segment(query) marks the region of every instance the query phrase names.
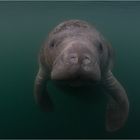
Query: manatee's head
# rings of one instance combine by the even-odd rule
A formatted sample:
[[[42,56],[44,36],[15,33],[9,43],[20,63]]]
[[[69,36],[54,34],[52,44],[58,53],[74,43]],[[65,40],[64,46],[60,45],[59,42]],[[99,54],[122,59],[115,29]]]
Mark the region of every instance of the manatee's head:
[[[57,81],[61,81],[70,82],[74,85],[79,85],[83,82],[99,82],[101,79],[102,73],[104,70],[106,65],[108,65],[107,51],[108,51],[102,44],[101,42],[97,41],[92,42],[90,41],[79,39],[73,39],[75,40],[67,39],[69,40],[65,40],[59,47],[59,48],[63,48],[60,52],[58,56],[56,58],[53,63],[51,74],[51,79]]]

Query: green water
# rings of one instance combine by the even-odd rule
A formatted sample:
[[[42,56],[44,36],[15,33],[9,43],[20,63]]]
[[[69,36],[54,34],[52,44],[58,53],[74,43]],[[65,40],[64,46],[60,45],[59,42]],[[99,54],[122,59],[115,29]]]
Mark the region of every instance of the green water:
[[[140,108],[140,84],[139,86],[140,78],[140,2],[0,2],[0,138],[140,138]],[[116,77],[119,79],[126,89],[130,103],[130,112],[128,120],[125,126],[120,131],[113,133],[109,133],[105,131],[105,119],[106,97],[100,88],[95,90],[81,88],[80,90],[67,90],[63,91],[55,86],[50,82],[48,86],[48,89],[51,93],[55,107],[55,112],[51,113],[47,113],[41,112],[37,105],[35,104],[33,96],[33,85],[35,76],[38,69],[37,58],[40,47],[44,39],[52,28],[62,21],[68,19],[82,19],[94,23],[97,27],[111,43],[116,53],[115,65],[113,71]],[[80,93],[76,96],[70,95],[72,93],[76,94],[76,92]],[[88,95],[93,93],[93,96]]]

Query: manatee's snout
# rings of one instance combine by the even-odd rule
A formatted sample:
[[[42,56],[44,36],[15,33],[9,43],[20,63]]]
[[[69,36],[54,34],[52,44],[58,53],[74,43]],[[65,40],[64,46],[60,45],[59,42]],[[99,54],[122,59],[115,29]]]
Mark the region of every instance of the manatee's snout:
[[[53,69],[51,74],[51,78],[54,80],[69,80],[73,79],[88,80],[99,81],[101,77],[100,66],[99,68],[98,60],[96,54],[97,53],[93,53],[86,47],[82,44],[83,45],[76,44],[72,44],[72,45],[64,50],[62,54],[60,54],[58,58],[56,60],[53,66]]]
[[[92,64],[93,66],[96,62],[96,60],[92,60],[90,56],[89,55],[85,53],[81,54],[79,51],[79,53],[73,52],[74,53],[70,53],[65,56],[64,55],[63,61],[66,67],[67,65],[69,68],[69,70],[72,69],[78,72],[78,74],[85,71],[85,73],[92,70]]]
[[[76,53],[72,53],[68,55],[68,59],[67,62],[73,64],[78,64],[78,59],[79,61],[78,54]]]

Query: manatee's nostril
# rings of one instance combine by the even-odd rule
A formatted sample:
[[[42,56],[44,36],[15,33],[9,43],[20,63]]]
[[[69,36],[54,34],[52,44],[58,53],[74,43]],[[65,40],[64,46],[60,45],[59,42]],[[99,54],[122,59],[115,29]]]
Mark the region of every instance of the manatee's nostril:
[[[83,62],[83,64],[89,64],[91,61],[88,59],[84,59]]]
[[[84,57],[82,61],[82,65],[81,65],[84,71],[90,71],[91,67],[90,68],[91,60],[91,59],[89,55],[84,55]]]
[[[74,53],[69,56],[70,60],[70,62],[74,64],[78,63],[78,58],[77,54]]]
[[[91,63],[90,57],[89,56],[85,56],[83,60],[83,64],[85,65]]]

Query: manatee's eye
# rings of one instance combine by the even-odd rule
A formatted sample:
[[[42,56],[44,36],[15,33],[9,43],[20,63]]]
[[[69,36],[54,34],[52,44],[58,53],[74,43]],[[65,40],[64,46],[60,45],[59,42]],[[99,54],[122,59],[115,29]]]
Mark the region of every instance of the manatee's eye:
[[[55,46],[55,41],[53,40],[51,41],[49,46],[52,48]]]
[[[97,48],[101,54],[103,51],[103,47],[101,43],[100,42],[97,46]]]

